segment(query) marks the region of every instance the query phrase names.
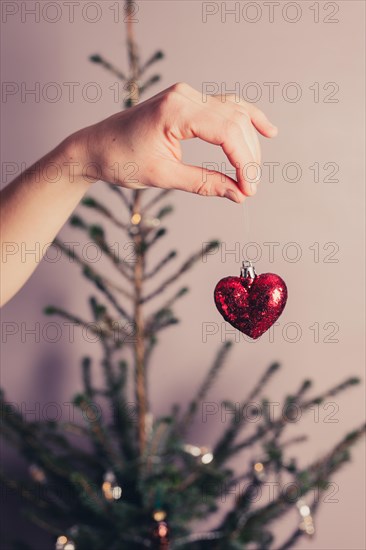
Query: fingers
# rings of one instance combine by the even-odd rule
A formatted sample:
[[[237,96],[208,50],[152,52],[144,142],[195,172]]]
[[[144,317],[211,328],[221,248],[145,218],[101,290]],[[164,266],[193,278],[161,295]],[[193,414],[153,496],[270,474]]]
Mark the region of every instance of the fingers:
[[[250,127],[250,122],[247,115],[235,110],[233,111],[214,109],[208,106],[203,109],[199,109],[189,121],[193,135],[209,143],[221,146],[229,161],[236,171],[237,183],[239,188],[242,193],[248,196],[255,194],[256,190],[256,183],[250,181],[246,174],[248,166],[259,164],[260,158],[258,144],[253,137],[253,133]]]
[[[252,123],[259,133],[265,137],[271,138],[276,136],[278,133],[278,128],[273,124],[269,120],[265,114],[257,107],[253,104],[242,100],[238,101],[236,96],[232,94],[227,94],[226,96],[220,95],[211,96],[223,103],[231,102],[237,109],[247,113],[250,117]]]
[[[264,137],[272,138],[277,136],[278,130],[276,126],[272,124],[263,112],[259,109],[253,105],[248,103],[247,107],[249,115],[253,124],[260,134],[261,133]]]
[[[167,161],[164,166],[159,175],[159,184],[164,188],[170,188],[174,180],[174,188],[180,190],[198,194],[202,196],[213,196],[224,197],[236,203],[241,203],[245,200],[245,196],[241,191],[236,182],[231,178],[215,170],[209,170],[196,166],[187,165],[179,162],[171,161]]]
[[[209,143],[220,146],[235,169],[237,181],[236,187],[232,187],[236,182],[225,175],[211,173],[211,183],[206,182],[202,183],[202,176],[203,170],[198,168],[200,172],[200,187],[197,178],[197,167],[185,167],[185,175],[193,184],[183,179],[182,188],[187,190],[186,185],[193,185],[195,193],[223,196],[222,183],[226,184],[228,190],[248,196],[255,194],[259,177],[259,166],[261,159],[260,146],[256,129],[264,136],[271,137],[277,134],[277,129],[257,107],[244,101],[234,102],[232,96],[208,96],[204,103],[200,93],[184,83],[180,83],[170,88],[161,98],[165,102],[164,107],[166,116],[164,126],[169,142],[173,137],[173,142],[197,137]],[[239,196],[237,202],[242,202]]]

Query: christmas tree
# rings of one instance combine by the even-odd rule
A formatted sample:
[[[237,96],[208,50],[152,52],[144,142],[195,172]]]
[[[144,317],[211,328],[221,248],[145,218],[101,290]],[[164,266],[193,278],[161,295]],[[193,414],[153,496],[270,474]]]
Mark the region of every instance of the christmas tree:
[[[288,446],[304,441],[305,437],[284,438],[286,428],[296,420],[298,409],[304,413],[360,381],[352,377],[314,397],[307,397],[312,385],[307,379],[285,399],[278,416],[273,415],[271,403],[264,393],[268,383],[281,367],[277,362],[270,365],[239,406],[228,400],[221,402],[232,418],[211,449],[189,443],[189,430],[226,362],[232,345],[229,341],[222,345],[193,397],[184,410],[175,406],[165,416],[154,418],[149,400],[147,374],[160,332],[179,322],[173,311],[174,304],[188,292],[186,287],[176,288],[176,283],[219,243],[214,240],[190,256],[168,277],[150,293],[145,293],[145,282],[152,280],[176,259],[176,251],[168,252],[150,271],[146,268],[148,256],[165,233],[162,222],[173,210],[166,202],[169,191],[134,191],[129,195],[119,187],[105,184],[124,208],[124,215],[118,219],[105,204],[90,196],[83,200],[80,213],[72,216],[70,224],[89,238],[110,261],[122,283],[117,284],[57,238],[54,244],[79,267],[95,293],[89,299],[91,319],[86,320],[57,306],[49,306],[44,310],[47,315],[60,317],[96,333],[104,353],[99,365],[105,379],[102,387],[94,385],[96,366],[89,356],[81,360],[83,392],[74,397],[73,402],[80,411],[80,422],[26,421],[1,393],[2,436],[22,454],[29,464],[29,483],[20,483],[2,472],[3,491],[18,491],[24,499],[27,516],[43,530],[54,536],[56,550],[189,549],[290,549],[299,537],[314,535],[314,518],[331,478],[350,458],[350,449],[365,432],[364,425],[347,434],[321,458],[302,469],[287,453]],[[146,62],[141,62],[135,40],[132,18],[133,2],[126,0],[129,71],[125,74],[98,54],[89,58],[121,80],[130,92],[124,108],[132,107],[160,76],[145,77],[149,69],[164,56],[159,50]],[[107,235],[110,225],[121,231],[121,239],[133,241],[134,262],[120,258],[108,241]],[[275,523],[292,509],[298,511],[298,520],[284,541],[276,541],[273,532]],[[263,505],[256,497],[271,479],[286,487]],[[93,209],[105,222],[105,226],[86,223],[82,209]],[[230,461],[242,452],[244,468],[239,472],[230,468]],[[230,508],[223,502],[239,485],[241,489]],[[153,301],[161,301],[154,313],[146,314],[145,306]],[[200,530],[193,526],[198,518],[214,527]],[[135,392],[132,407],[127,385],[132,376]],[[33,547],[14,540],[11,547],[25,550]],[[249,449],[258,456],[256,460],[244,459]],[[132,352],[132,362],[125,359]]]

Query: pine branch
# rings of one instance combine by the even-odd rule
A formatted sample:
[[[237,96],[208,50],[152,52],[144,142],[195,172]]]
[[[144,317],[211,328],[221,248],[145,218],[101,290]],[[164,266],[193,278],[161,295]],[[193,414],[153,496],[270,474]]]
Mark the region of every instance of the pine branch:
[[[153,206],[161,200],[166,197],[166,195],[172,192],[172,190],[170,189],[165,189],[156,193],[152,199],[142,208],[142,214],[144,214]]]
[[[112,340],[114,345],[113,349],[120,349],[123,344],[130,344],[133,334],[128,333],[128,328],[130,328],[131,322],[126,329],[126,323],[122,327],[120,322],[121,321],[111,317],[103,303],[99,303],[95,297],[91,297],[89,301],[90,303],[94,319],[96,326],[105,330],[101,335],[101,341],[103,348],[106,344],[107,337],[110,337],[108,341]]]
[[[168,215],[172,213],[173,211],[173,207],[170,205],[166,205],[161,208],[160,209],[154,217],[160,220],[160,221]]]
[[[98,54],[94,54],[89,57],[90,61],[96,64],[99,64],[104,68],[110,72],[120,80],[124,81],[125,79],[126,81],[126,76],[117,68]]]
[[[127,542],[130,543],[132,542],[144,546],[142,547],[151,548],[151,541],[148,539],[141,537],[137,535],[122,535],[122,540]],[[119,550],[119,544],[117,540],[116,543],[111,549],[112,550]]]
[[[164,56],[163,52],[159,50],[160,51],[155,52],[142,66],[140,70],[140,75],[142,75],[146,70],[149,67],[153,64],[160,60],[161,60],[165,57]]]
[[[153,277],[163,268],[173,259],[175,258],[177,254],[176,251],[171,251],[161,260],[160,261],[151,271],[146,273],[144,276],[144,280],[146,280]]]
[[[82,371],[83,383],[85,390],[86,395],[89,399],[93,399],[95,392],[92,386],[91,375],[91,361],[90,357],[84,357],[82,361]]]
[[[56,536],[59,535],[60,531],[58,527],[55,526],[50,523],[49,519],[45,520],[44,520],[38,516],[33,512],[27,509],[26,514],[27,518],[33,523],[41,529],[46,532],[52,534]]]
[[[291,399],[295,402],[299,402],[300,400],[305,394],[312,386],[312,381],[307,379],[303,381],[298,390],[293,397],[291,396],[289,397],[290,401]]]
[[[49,316],[56,315],[62,318],[66,319],[72,323],[82,327],[86,329],[95,335],[99,337],[106,336],[110,336],[110,332],[105,329],[100,323],[99,327],[99,331],[96,327],[96,323],[91,323],[82,319],[59,308],[55,306],[47,306],[43,311],[45,315]]]
[[[238,418],[234,415],[229,427],[225,431],[215,446],[214,453],[216,460],[220,461],[224,459],[228,450],[242,428],[247,423],[247,418],[242,415]],[[259,380],[257,384],[249,394],[247,398],[241,403],[239,409],[244,410],[250,403],[254,401],[263,390],[274,374],[280,369],[280,363],[272,363]]]
[[[161,80],[161,79],[160,75],[156,74],[149,78],[146,82],[141,85],[140,89],[140,93],[142,94],[146,92],[150,87]]]
[[[167,300],[159,310],[154,313],[147,319],[146,324],[146,329],[145,333],[149,338],[156,333],[159,328],[159,324],[165,317],[165,319],[169,318],[170,319],[174,318],[171,309],[175,302],[182,297],[188,292],[188,288],[182,287],[175,295]],[[176,323],[178,321],[175,319]]]
[[[293,548],[298,539],[305,535],[303,530],[302,530],[298,527],[296,527],[290,537],[279,547],[278,546],[278,550],[288,550]]]
[[[156,335],[150,333],[150,335],[146,343],[145,356],[145,368],[147,368],[150,362],[153,351],[156,346],[158,341]]]
[[[223,536],[223,532],[217,531],[207,532],[193,534],[183,537],[177,539],[174,544],[174,548],[178,548],[185,545],[197,542],[207,542],[215,540],[220,540]]]
[[[27,458],[34,458],[34,461],[39,463],[41,467],[58,477],[68,480],[70,474],[69,467],[59,459],[53,457],[43,439],[37,435],[40,428],[40,424],[35,422],[31,424],[26,422],[20,414],[9,404],[1,396],[0,403],[2,414],[1,432],[5,434],[5,431],[7,427],[17,434],[17,447],[26,454]]]
[[[86,266],[83,272],[85,277],[94,282],[97,287],[105,296],[111,305],[112,305],[122,318],[126,319],[132,325],[132,320],[130,316],[127,312],[119,303],[115,297],[105,284],[104,286],[103,280],[99,280],[95,275],[94,272],[87,267]]]
[[[187,294],[189,290],[188,287],[183,287],[177,292],[163,304],[159,311],[161,311],[169,309],[174,305],[176,301]]]
[[[308,440],[308,436],[304,435],[300,436],[297,436],[290,439],[280,444],[282,450],[283,449],[284,449],[295,444],[301,443],[306,441]]]
[[[101,423],[97,413],[95,412],[94,403],[85,395],[79,394],[74,398],[74,403],[83,413],[83,419],[88,423],[91,435],[96,447],[97,452],[101,452],[104,457],[113,465],[116,470],[121,471],[123,470],[124,463],[114,449],[110,442],[111,438],[106,429]]]
[[[71,476],[71,481],[74,486],[79,493],[83,505],[91,511],[98,516],[105,511],[106,511],[107,503],[95,489],[92,482],[83,474],[79,471],[80,472],[73,472]]]
[[[132,460],[136,458],[136,450],[133,444],[132,432],[132,421],[127,404],[125,395],[125,391],[127,371],[127,364],[123,362],[119,363],[120,372],[118,380],[113,370],[112,361],[112,352],[106,342],[103,342],[104,357],[102,361],[102,366],[105,374],[105,378],[110,400],[110,405],[113,421],[113,426],[119,442],[119,447],[123,455],[128,460]]]
[[[278,549],[279,550],[288,550],[292,548],[298,539],[304,536],[304,531],[298,527],[296,527],[292,533],[281,545]],[[320,499],[314,501],[311,510],[311,514],[314,518],[318,510],[320,503]]]
[[[308,469],[308,471],[316,476],[318,483],[321,479],[326,480],[329,475],[337,471],[346,458],[345,457],[345,453],[366,434],[366,424],[363,425],[349,433],[337,444],[335,446],[332,451],[328,453],[320,460],[314,462]],[[336,460],[341,456],[341,461]]]
[[[20,442],[19,446],[23,451],[29,462],[37,462],[45,472],[48,482],[44,489],[47,490],[47,508],[53,518],[58,517],[62,517],[68,521],[74,521],[76,517],[71,517],[70,512],[70,508],[75,501],[76,495],[68,490],[73,487],[73,478],[75,475],[70,462],[68,463],[60,457],[55,455],[52,451],[41,444],[34,431],[22,420],[20,416],[13,413],[13,428],[19,433]],[[80,451],[74,449],[72,455],[74,461]],[[29,494],[23,494],[23,497],[29,500]],[[49,441],[42,436],[42,440]],[[26,441],[27,448],[23,447]],[[14,424],[15,419],[17,423],[16,427]],[[61,486],[62,492],[58,491]]]
[[[203,401],[214,383],[220,371],[223,367],[227,358],[227,355],[232,346],[232,342],[225,342],[221,347],[212,366],[209,370],[196,395],[192,400],[181,422],[180,430],[183,435],[187,429],[192,423],[199,406]]]
[[[4,488],[16,493],[22,497],[26,501],[31,503],[31,505],[36,507],[40,509],[46,509],[49,507],[50,503],[45,500],[38,498],[35,494],[35,488],[33,484],[32,486],[29,484],[21,483],[17,480],[10,478],[0,469],[0,482],[3,484]],[[6,492],[2,489],[2,499],[7,496]]]
[[[291,407],[296,407],[294,412],[296,415],[298,409],[300,400],[306,393],[310,388],[312,384],[310,380],[304,380],[300,385],[299,389],[292,395],[288,395],[285,400],[284,407],[287,412],[287,416],[291,417]],[[282,433],[286,426],[286,423],[279,423],[275,426],[273,426],[271,437],[272,439],[270,443],[275,448],[277,453],[281,453],[278,441]],[[264,411],[266,423],[270,426],[272,422],[272,420],[269,415],[270,408],[269,403],[265,400],[262,405],[262,410]]]
[[[246,521],[248,516],[249,511],[252,505],[253,496],[259,487],[263,484],[261,480],[254,476],[252,476],[251,482],[240,497],[238,498],[234,509],[227,513],[224,519],[217,530],[221,530],[232,539],[236,538]]]
[[[105,205],[101,203],[91,196],[86,196],[81,202],[82,205],[88,208],[92,208],[101,214],[107,219],[113,223],[117,228],[124,230],[128,230],[128,225],[122,222],[117,218],[114,215]]]
[[[89,279],[93,282],[99,284],[99,282],[105,287],[107,287],[118,292],[127,298],[131,300],[132,298],[131,294],[124,289],[116,285],[96,271],[90,264],[81,259],[79,255],[75,251],[68,247],[58,239],[56,238],[53,243],[53,245],[60,249],[63,252],[74,262],[78,265],[82,267],[84,271],[87,270],[89,274]]]
[[[192,268],[196,263],[207,255],[210,251],[218,246],[218,241],[212,241],[206,246],[203,251],[198,252],[194,254],[187,260],[183,264],[178,271],[164,282],[155,290],[143,298],[141,299],[141,303],[145,303],[159,295],[163,292],[182,275]]]
[[[126,270],[131,270],[131,265],[127,262],[120,258],[118,256],[110,247],[105,238],[104,231],[102,227],[98,225],[88,224],[78,215],[73,215],[70,219],[70,224],[87,232],[92,241],[94,242],[113,264],[120,274],[122,274],[130,283],[132,280],[131,274]]]
[[[60,424],[60,428],[66,432],[68,432],[75,435],[82,436],[86,437],[89,436],[89,431],[84,427],[77,424],[73,422],[64,422]]]
[[[153,235],[150,239],[151,240],[143,239],[142,237],[140,245],[141,249],[141,253],[145,255],[147,251],[151,249],[162,237],[166,235],[167,231],[166,228],[159,228]]]
[[[127,198],[124,191],[118,186],[114,184],[109,184],[109,188],[118,195],[129,212],[131,215],[133,207],[132,203],[127,199]]]
[[[270,380],[274,374],[278,371],[281,366],[278,362],[273,362],[268,368],[260,379],[259,381],[247,398],[244,403],[252,402],[258,395],[260,395],[264,388]]]
[[[349,434],[339,443],[334,448],[331,452],[327,454],[320,460],[315,462],[309,467],[298,474],[297,477],[299,485],[300,496],[304,496],[311,490],[317,486],[321,492],[326,489],[325,481],[328,481],[330,475],[334,474],[349,458],[347,452],[365,433],[366,426],[364,425]],[[288,511],[295,503],[285,494],[282,491],[279,496],[267,505],[257,509],[246,517],[241,526],[241,532],[246,534],[245,541],[249,541],[248,534],[258,529],[265,523],[267,525]],[[226,520],[224,520],[220,527],[225,529],[225,524]]]
[[[354,385],[358,385],[360,383],[360,379],[356,377],[350,377],[343,382],[336,386],[326,391],[315,398],[306,402],[302,403],[302,408],[307,409],[314,405],[322,404],[328,397],[333,397],[342,392],[349,387]]]
[[[150,441],[146,449],[146,457],[145,468],[142,474],[145,478],[149,475],[154,465],[154,457],[161,456],[163,450],[163,446],[168,432],[171,427],[164,419],[160,419],[155,423],[151,437]]]
[[[166,310],[159,318],[155,320],[154,324],[150,326],[145,328],[145,337],[149,338],[153,335],[155,335],[162,330],[170,326],[175,325],[179,323],[178,319],[174,317],[172,311]]]
[[[277,429],[289,423],[290,419],[289,416],[283,416],[274,421],[271,425],[258,428],[257,432],[240,443],[228,449],[222,460],[226,460],[239,452],[245,448],[249,447],[264,437],[273,430]],[[322,402],[326,397],[335,395],[353,385],[357,384],[359,380],[355,378],[351,378],[336,386],[317,397],[305,403],[299,404],[302,412],[306,412],[315,404]]]

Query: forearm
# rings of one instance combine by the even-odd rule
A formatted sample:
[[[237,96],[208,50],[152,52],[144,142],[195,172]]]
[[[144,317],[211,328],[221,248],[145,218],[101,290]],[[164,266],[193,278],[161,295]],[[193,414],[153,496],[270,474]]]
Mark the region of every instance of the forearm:
[[[0,213],[1,227],[1,305],[7,302],[23,285],[33,272],[56,235],[90,186],[92,182],[81,175],[82,171],[80,160],[71,140],[67,139],[9,184],[1,193],[1,209]]]

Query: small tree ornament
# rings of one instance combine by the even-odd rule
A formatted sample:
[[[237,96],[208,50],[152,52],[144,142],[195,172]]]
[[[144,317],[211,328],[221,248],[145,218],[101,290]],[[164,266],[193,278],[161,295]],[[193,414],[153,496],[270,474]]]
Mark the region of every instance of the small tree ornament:
[[[214,293],[215,304],[224,319],[234,327],[253,339],[257,339],[272,326],[282,313],[286,304],[288,294],[286,285],[282,278],[272,273],[267,273],[256,275],[254,267],[250,261],[243,261],[240,277],[229,276],[222,279],[217,283]]]
[[[166,520],[166,512],[160,509],[156,509],[153,514],[154,524],[153,530],[152,537],[153,548],[157,550],[169,550],[169,542],[170,530],[168,524]]]
[[[29,466],[29,473],[32,479],[36,482],[43,485],[47,482],[47,479],[44,470],[37,465],[37,464],[34,463]]]

